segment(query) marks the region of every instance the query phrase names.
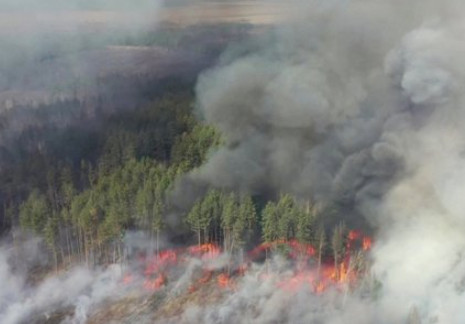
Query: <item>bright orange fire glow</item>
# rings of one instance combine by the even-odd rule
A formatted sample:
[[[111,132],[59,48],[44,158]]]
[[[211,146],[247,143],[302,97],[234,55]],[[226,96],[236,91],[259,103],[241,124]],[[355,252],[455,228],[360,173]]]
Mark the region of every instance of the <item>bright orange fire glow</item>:
[[[229,275],[225,273],[221,273],[218,277],[217,279],[218,285],[221,288],[232,288],[232,283]]]
[[[166,284],[166,277],[162,272],[159,276],[152,280],[148,279],[147,278],[144,282],[144,287],[146,290],[155,291],[159,290],[160,288]]]
[[[207,261],[215,260],[223,253],[218,245],[211,243],[193,246],[183,249],[173,249],[161,251],[149,260],[142,259],[145,266],[143,271],[145,278],[143,285],[147,291],[157,291],[168,283],[172,268],[186,266],[187,258],[194,257],[204,261],[202,275],[189,286],[189,291],[194,292],[214,278],[218,287],[222,289],[236,289],[234,278],[245,275],[249,268],[250,263],[264,257],[267,258],[268,254],[277,249],[285,254],[294,265],[294,272],[290,275],[282,274],[277,276],[267,271],[258,278],[261,280],[275,279],[277,287],[287,291],[293,292],[297,291],[303,287],[307,287],[317,294],[321,294],[330,287],[339,287],[353,284],[357,281],[360,274],[351,269],[351,256],[355,250],[367,251],[371,249],[372,241],[370,237],[362,235],[360,231],[353,230],[348,233],[346,243],[346,253],[336,265],[332,259],[318,259],[318,253],[314,246],[293,240],[286,241],[282,240],[260,244],[249,252],[244,263],[231,268],[214,270],[210,268]],[[122,280],[126,284],[134,283],[134,275],[129,273],[124,276]]]
[[[206,244],[194,246],[188,248],[189,253],[193,256],[199,257],[203,260],[214,259],[218,257],[221,253],[221,251],[219,247],[215,244],[211,243]]]
[[[363,238],[362,247],[364,251],[366,251],[370,250],[372,245],[372,239],[369,237],[365,237]]]

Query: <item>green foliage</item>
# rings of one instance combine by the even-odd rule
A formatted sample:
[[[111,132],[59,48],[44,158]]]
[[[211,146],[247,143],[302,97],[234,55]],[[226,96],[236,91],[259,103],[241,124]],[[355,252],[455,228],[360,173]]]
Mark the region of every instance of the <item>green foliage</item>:
[[[314,220],[315,216],[309,211],[305,211],[290,195],[286,194],[281,196],[278,202],[269,202],[262,211],[262,234],[264,242],[273,242],[277,240],[288,240],[296,238],[303,243],[310,243],[314,237]]]
[[[121,247],[122,237],[127,230],[134,229],[145,231],[158,241],[159,233],[168,227],[165,217],[171,210],[169,195],[176,180],[206,162],[210,153],[222,144],[221,134],[212,126],[196,122],[191,112],[190,96],[181,95],[167,97],[139,108],[134,111],[107,117],[101,131],[88,137],[94,139],[91,146],[67,151],[70,155],[62,160],[58,159],[56,150],[41,149],[28,156],[28,164],[12,168],[10,173],[0,173],[0,180],[4,180],[3,197],[14,197],[4,203],[4,215],[8,214],[12,223],[18,223],[17,211],[21,227],[41,235],[57,262],[73,255],[89,263],[105,259],[114,262],[122,256]],[[184,224],[195,234],[198,243],[211,242],[222,244],[227,253],[237,253],[254,240],[254,234],[261,233],[262,240],[269,243],[295,239],[302,243],[312,243],[318,252],[319,267],[326,244],[332,249],[335,263],[340,263],[345,252],[345,229],[343,225],[336,227],[328,244],[322,227],[317,225],[317,213],[309,207],[305,208],[289,194],[282,194],[277,201],[268,201],[264,207],[258,207],[250,195],[242,192],[228,192],[211,188],[185,212]],[[281,245],[278,249],[287,249],[288,245]],[[87,145],[76,140],[79,145]]]
[[[29,229],[39,234],[43,231],[48,221],[48,217],[50,214],[50,209],[45,196],[38,191],[34,190],[29,197],[20,207],[19,215],[20,221],[21,226],[25,228]]]
[[[41,150],[25,168],[31,175],[29,181],[19,166],[9,175],[11,179],[5,178],[10,186],[3,186],[11,192],[22,186],[27,199],[18,205],[13,201],[5,204],[4,213],[9,212],[14,223],[14,211],[19,210],[19,222],[22,228],[30,230],[42,236],[56,258],[59,250],[63,253],[75,254],[89,262],[98,255],[119,254],[117,247],[127,229],[138,229],[146,231],[153,237],[165,228],[165,215],[169,207],[167,197],[175,180],[201,164],[210,150],[219,144],[219,134],[213,127],[197,123],[191,113],[191,97],[182,94],[175,96],[169,96],[132,111],[105,117],[105,126],[92,142],[95,147],[90,156],[80,154],[78,163],[60,161],[49,155],[50,150]],[[198,215],[192,222],[192,227],[203,231],[204,237],[220,238],[219,232],[210,233],[211,227],[219,228],[221,223],[222,193],[212,190],[202,201]],[[196,207],[191,213],[196,214]]]
[[[315,224],[316,216],[309,208],[306,212],[302,209],[298,209],[296,217],[296,232],[295,237],[302,243],[314,243],[316,239],[317,235],[315,228]]]
[[[174,164],[181,164],[185,163],[189,169],[197,167],[204,163],[209,152],[220,145],[221,139],[217,130],[213,126],[197,125],[190,132],[182,134],[174,144],[172,152],[172,159]]]
[[[278,212],[276,203],[270,201],[265,207],[262,213],[262,228],[263,238],[264,242],[268,242],[269,243],[275,241],[280,237],[279,226],[279,218],[280,216]]]
[[[248,195],[239,196],[233,193],[226,194],[214,189],[212,189],[202,198],[196,202],[186,217],[186,222],[193,231],[197,233],[199,245],[202,242],[201,233],[204,233],[203,241],[206,242],[215,239],[217,243],[223,243],[225,250],[229,252],[241,249],[251,236],[254,227],[257,221],[257,216],[254,204],[251,197]]]

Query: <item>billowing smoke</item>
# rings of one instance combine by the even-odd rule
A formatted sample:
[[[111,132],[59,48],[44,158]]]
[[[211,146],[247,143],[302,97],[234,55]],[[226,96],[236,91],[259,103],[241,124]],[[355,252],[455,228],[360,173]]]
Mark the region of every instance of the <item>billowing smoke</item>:
[[[386,73],[384,66],[386,56],[408,30],[418,25],[420,20],[414,17],[413,6],[354,1],[344,4],[338,4],[331,8],[318,2],[306,9],[310,13],[294,24],[276,28],[273,36],[259,49],[247,55],[228,61],[201,77],[197,87],[199,106],[207,121],[219,126],[230,145],[214,155],[197,176],[217,186],[256,189],[267,188],[318,199],[333,197],[348,202],[377,194],[386,181],[400,166],[402,159],[388,135],[403,126],[396,119],[407,120],[412,115],[411,104],[401,91],[396,91],[394,78]]]
[[[423,319],[427,323],[462,323],[464,316],[460,306],[465,300],[464,271],[465,225],[463,196],[465,137],[462,132],[465,125],[464,105],[465,67],[464,56],[465,6],[459,1],[360,1],[293,1],[298,13],[295,22],[275,28],[274,33],[259,46],[238,56],[225,55],[222,64],[202,75],[197,86],[198,106],[206,121],[217,126],[225,136],[227,146],[214,153],[206,164],[189,176],[192,181],[217,187],[259,192],[290,192],[299,197],[325,203],[332,202],[341,206],[340,220],[363,216],[376,232],[373,271],[382,284],[380,297],[372,304],[355,298],[333,313],[322,300],[313,311],[308,295],[289,306],[284,321],[295,323],[398,323]],[[241,313],[245,303],[251,307],[251,317],[235,321],[273,323],[275,317],[265,318],[265,310],[277,310],[282,303],[274,290],[267,293],[258,287],[249,294],[241,290],[217,308],[192,311],[193,321],[226,322],[227,315]]]

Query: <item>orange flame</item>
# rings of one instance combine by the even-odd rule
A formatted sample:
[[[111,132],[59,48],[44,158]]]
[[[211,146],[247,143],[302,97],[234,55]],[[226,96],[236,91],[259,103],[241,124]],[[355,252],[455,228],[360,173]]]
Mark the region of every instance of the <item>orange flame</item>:
[[[231,286],[230,278],[228,274],[222,273],[218,276],[217,280],[219,288],[227,288]]]
[[[144,284],[144,288],[151,291],[155,291],[159,290],[162,286],[164,286],[167,280],[165,275],[162,272],[158,277],[153,280],[147,279],[145,280]]]
[[[294,272],[291,276],[279,275],[276,285],[280,288],[288,291],[295,292],[303,287],[307,287],[317,294],[321,294],[330,287],[340,287],[357,281],[359,274],[350,270],[350,258],[357,247],[365,251],[371,250],[372,239],[356,230],[348,231],[346,246],[346,253],[339,264],[335,265],[327,260],[318,260],[318,268],[316,259],[317,251],[311,244],[302,243],[296,240],[278,240],[261,244],[250,251],[245,262],[232,268],[227,272],[216,271],[209,268],[208,262],[204,263],[202,267],[203,272],[200,278],[190,285],[188,291],[193,292],[209,282],[216,276],[216,283],[219,288],[236,289],[234,278],[245,275],[251,262],[262,256],[264,252],[274,249],[285,244],[287,256],[294,264]],[[167,274],[176,267],[186,266],[186,256],[196,257],[203,261],[208,261],[218,258],[222,252],[220,247],[213,242],[184,248],[172,249],[161,251],[148,261],[145,260],[146,264],[144,271],[146,278],[143,284],[144,288],[150,291],[157,291],[167,284],[168,280]],[[127,274],[122,279],[123,283],[128,284],[134,282],[132,274]],[[276,276],[267,272],[259,277],[260,280],[267,280]]]
[[[372,243],[372,239],[369,237],[365,236],[363,239],[362,245],[362,249],[365,251],[367,251],[371,249]]]
[[[204,260],[214,259],[218,257],[221,253],[221,251],[219,247],[215,244],[211,243],[207,243],[205,244],[193,246],[188,248],[188,252],[193,256],[195,256],[199,257]]]

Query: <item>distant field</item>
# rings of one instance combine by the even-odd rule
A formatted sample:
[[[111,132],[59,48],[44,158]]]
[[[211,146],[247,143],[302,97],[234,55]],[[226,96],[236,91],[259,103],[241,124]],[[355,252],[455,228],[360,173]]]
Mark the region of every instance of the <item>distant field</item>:
[[[230,3],[208,2],[166,9],[162,11],[161,20],[166,21],[183,24],[188,24],[200,22],[244,22],[254,24],[268,24],[285,19],[288,12],[288,5],[284,2],[256,1],[238,1]]]
[[[86,11],[18,11],[0,12],[0,73],[0,111],[16,106],[34,106],[75,97],[83,99],[95,96],[98,83],[108,82],[111,76],[162,80],[170,75],[182,79],[189,79],[208,65],[227,43],[245,36],[251,30],[240,28],[244,23],[262,26],[285,19],[286,5],[265,1],[239,1],[226,3],[214,2],[200,2],[161,8],[158,12]],[[152,28],[158,23],[158,28]]]
[[[162,8],[157,12],[91,11],[28,12],[0,12],[0,33],[26,33],[41,30],[50,31],[73,32],[76,28],[95,29],[103,29],[111,27],[145,25],[160,22],[167,22],[177,24],[186,25],[199,23],[240,22],[255,24],[268,24],[285,19],[286,15],[289,11],[287,4],[265,1],[239,1],[226,3],[218,2],[203,2],[172,7]]]

